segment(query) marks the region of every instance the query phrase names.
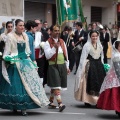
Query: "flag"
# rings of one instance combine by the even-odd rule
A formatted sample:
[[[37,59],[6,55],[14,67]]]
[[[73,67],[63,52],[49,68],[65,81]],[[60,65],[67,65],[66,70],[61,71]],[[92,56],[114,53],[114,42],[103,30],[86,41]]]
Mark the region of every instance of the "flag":
[[[83,12],[82,0],[78,0],[78,4],[79,12],[79,16],[82,23],[86,22],[85,21],[84,15]]]
[[[56,4],[57,14],[57,22],[61,27],[64,22],[73,21],[77,20],[78,16],[77,7],[78,3],[77,5],[77,0],[56,0]]]

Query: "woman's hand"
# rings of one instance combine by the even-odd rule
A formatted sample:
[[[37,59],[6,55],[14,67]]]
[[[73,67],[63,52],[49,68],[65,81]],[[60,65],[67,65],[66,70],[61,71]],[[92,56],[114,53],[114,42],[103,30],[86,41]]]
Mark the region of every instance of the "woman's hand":
[[[68,67],[67,72],[68,76],[70,73],[70,69]]]
[[[36,66],[37,66],[37,62],[35,61],[33,61]],[[38,68],[35,69],[38,71]]]

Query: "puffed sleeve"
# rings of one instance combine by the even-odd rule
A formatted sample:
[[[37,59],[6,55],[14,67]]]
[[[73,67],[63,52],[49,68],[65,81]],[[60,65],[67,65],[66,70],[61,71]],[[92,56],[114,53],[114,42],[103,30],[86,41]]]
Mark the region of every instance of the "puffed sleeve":
[[[44,50],[46,58],[49,59],[56,53],[56,48],[55,47],[51,48],[49,42],[47,40],[44,46]]]
[[[12,41],[10,36],[8,35],[5,45],[5,47],[3,55],[3,59],[5,59],[6,56],[10,56],[11,50],[11,45],[12,47],[11,42]]]

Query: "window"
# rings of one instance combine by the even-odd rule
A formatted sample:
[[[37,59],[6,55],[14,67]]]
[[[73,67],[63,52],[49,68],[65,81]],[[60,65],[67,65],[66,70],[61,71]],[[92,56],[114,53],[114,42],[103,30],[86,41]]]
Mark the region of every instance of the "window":
[[[102,20],[102,7],[93,7],[92,5],[91,10],[91,22],[100,22],[101,24]]]

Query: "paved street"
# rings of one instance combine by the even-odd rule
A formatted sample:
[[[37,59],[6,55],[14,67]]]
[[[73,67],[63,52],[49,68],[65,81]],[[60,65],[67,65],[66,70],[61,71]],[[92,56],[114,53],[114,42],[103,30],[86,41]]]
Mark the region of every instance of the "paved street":
[[[75,75],[73,74],[74,70],[68,77],[68,90],[64,92],[62,92],[62,98],[67,107],[66,108],[64,112],[60,113],[59,114],[58,109],[54,110],[55,109],[47,109],[47,107],[42,109],[33,110],[29,110],[28,113],[29,115],[27,117],[21,116],[21,114],[14,115],[11,111],[5,110],[0,110],[0,120],[115,120],[120,119],[115,115],[114,111],[105,111],[94,108],[96,107],[90,108],[85,108],[84,104],[81,102],[79,102],[75,101],[73,94],[74,86]],[[46,87],[46,91],[48,96],[49,96],[49,88]]]

